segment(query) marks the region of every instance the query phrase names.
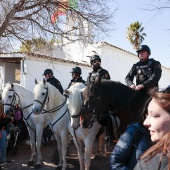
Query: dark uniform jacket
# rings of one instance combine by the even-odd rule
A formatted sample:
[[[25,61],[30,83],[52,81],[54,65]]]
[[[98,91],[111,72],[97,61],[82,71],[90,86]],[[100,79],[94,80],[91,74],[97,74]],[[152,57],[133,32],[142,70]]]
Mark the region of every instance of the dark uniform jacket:
[[[68,86],[68,88],[72,85],[78,82],[81,83],[86,84],[86,83],[82,78],[82,77],[77,78],[79,79],[72,79]]]
[[[94,68],[92,72],[90,72],[88,77],[87,78],[87,83],[94,81],[96,77],[98,77],[100,74],[101,78],[102,79],[106,79],[110,80],[110,77],[109,72],[101,67],[100,68],[96,70]]]
[[[111,155],[110,162],[110,170],[133,170],[139,159],[142,154],[148,149],[152,146],[152,141],[151,141],[149,132],[142,124],[138,123],[134,123],[130,125],[129,125],[127,129],[122,135],[115,146]]]
[[[135,170],[158,170],[159,165],[160,157],[161,157],[161,153],[156,154],[151,160],[150,160],[146,162],[144,162],[146,161],[142,159],[140,160],[139,161],[134,169]],[[160,168],[159,170],[168,170],[168,162],[169,164],[168,159],[168,158],[165,154],[162,159]]]
[[[135,76],[136,78],[136,85],[142,84],[144,85],[144,89],[141,89],[146,92],[151,88],[156,87],[158,87],[158,83],[161,77],[162,72],[161,67],[161,63],[153,59],[149,59],[146,61],[142,62],[140,61],[133,65],[130,71],[127,75],[125,79],[127,86],[131,86],[133,83],[134,85],[133,80]]]
[[[58,89],[62,95],[63,93],[63,88],[59,80],[58,80],[53,76],[51,77],[46,81],[48,82]]]

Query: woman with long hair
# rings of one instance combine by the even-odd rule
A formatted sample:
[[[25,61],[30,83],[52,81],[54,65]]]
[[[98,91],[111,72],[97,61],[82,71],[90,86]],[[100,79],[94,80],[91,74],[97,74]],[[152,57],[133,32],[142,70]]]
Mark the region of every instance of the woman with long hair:
[[[144,126],[147,127],[150,133],[152,142],[156,143],[155,144],[155,145],[148,149],[141,157],[138,163],[135,168],[135,170],[142,170],[146,169],[153,170],[170,170],[170,87],[169,85],[166,89],[161,92],[151,92],[150,94],[152,98],[152,100],[148,103],[147,107],[148,113],[146,118],[144,122]]]

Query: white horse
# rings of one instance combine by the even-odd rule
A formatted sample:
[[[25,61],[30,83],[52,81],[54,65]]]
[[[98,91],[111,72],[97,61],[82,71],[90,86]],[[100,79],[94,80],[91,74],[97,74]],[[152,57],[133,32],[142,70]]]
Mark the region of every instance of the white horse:
[[[33,113],[36,114],[40,114],[42,110],[46,109],[48,113],[49,123],[51,129],[54,133],[55,137],[57,141],[58,148],[60,160],[58,166],[62,166],[62,170],[64,170],[67,168],[66,155],[68,142],[68,137],[69,133],[68,129],[69,117],[68,109],[66,101],[66,98],[59,92],[57,88],[56,88],[52,85],[44,80],[38,84],[36,80],[36,84],[34,88],[34,96]]]
[[[93,125],[90,129],[86,128],[79,127],[80,125],[80,116],[79,112],[80,113],[83,101],[81,94],[85,87],[85,85],[81,83],[74,83],[70,88],[65,90],[65,92],[68,96],[68,97],[67,101],[70,113],[71,121],[69,124],[69,130],[73,137],[74,142],[76,146],[78,153],[80,166],[80,170],[89,170],[90,166],[91,159],[91,155],[93,148],[93,144],[95,140],[96,136],[97,132],[98,133],[101,126],[98,122],[93,123]],[[105,131],[103,132],[99,138],[98,144],[99,156],[102,157],[102,156],[106,157],[106,146],[104,143],[104,138],[106,135]],[[84,146],[85,150],[85,156],[83,155],[83,151],[82,146]],[[115,126],[114,129],[116,128]]]
[[[41,147],[41,142],[43,130],[48,124],[49,120],[48,119],[47,114],[40,115],[36,115],[32,114],[33,97],[33,93],[30,92],[20,85],[15,83],[12,84],[8,83],[4,89],[2,93],[2,101],[4,105],[4,113],[9,114],[11,111],[15,106],[18,103],[23,111],[23,118],[28,129],[30,137],[31,149],[31,156],[29,160],[28,161],[28,166],[30,166],[34,164],[34,162],[33,160],[35,155],[37,150],[37,160],[35,165],[34,168],[38,169],[41,167],[41,163],[42,159],[40,147]],[[36,151],[35,148],[35,144],[36,146]]]

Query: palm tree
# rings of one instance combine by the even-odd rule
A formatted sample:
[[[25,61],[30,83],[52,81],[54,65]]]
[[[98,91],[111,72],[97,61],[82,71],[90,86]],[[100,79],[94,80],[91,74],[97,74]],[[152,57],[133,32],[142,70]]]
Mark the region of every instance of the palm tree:
[[[128,39],[135,50],[139,49],[139,48],[141,45],[144,39],[144,36],[146,36],[146,33],[143,33],[144,27],[142,27],[142,23],[136,22],[135,22],[131,24],[130,25],[128,28],[127,32],[127,36],[126,38]]]

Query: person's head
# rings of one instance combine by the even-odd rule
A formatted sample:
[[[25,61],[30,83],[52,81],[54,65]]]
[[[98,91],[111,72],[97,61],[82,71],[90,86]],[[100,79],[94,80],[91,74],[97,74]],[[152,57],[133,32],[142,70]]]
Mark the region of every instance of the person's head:
[[[101,59],[98,55],[94,54],[96,55],[92,55],[90,59],[90,62],[93,68],[99,68],[101,64]]]
[[[75,77],[75,79],[79,78],[82,73],[81,68],[79,67],[74,67],[74,69],[73,67],[71,71],[72,75],[73,80]]]
[[[170,132],[170,96],[169,89],[167,89],[161,92],[151,92],[150,94],[152,98],[150,102],[149,101],[147,109],[148,111],[147,116],[143,124],[147,127],[150,132],[152,142],[158,142],[165,134]]]
[[[149,47],[146,45],[141,45],[141,47],[136,51],[138,54],[138,59],[139,57],[140,61],[144,61],[148,60],[149,56],[151,55],[151,51]]]
[[[44,75],[46,79],[49,79],[52,75],[53,77],[53,71],[50,69],[46,69],[43,74]]]

